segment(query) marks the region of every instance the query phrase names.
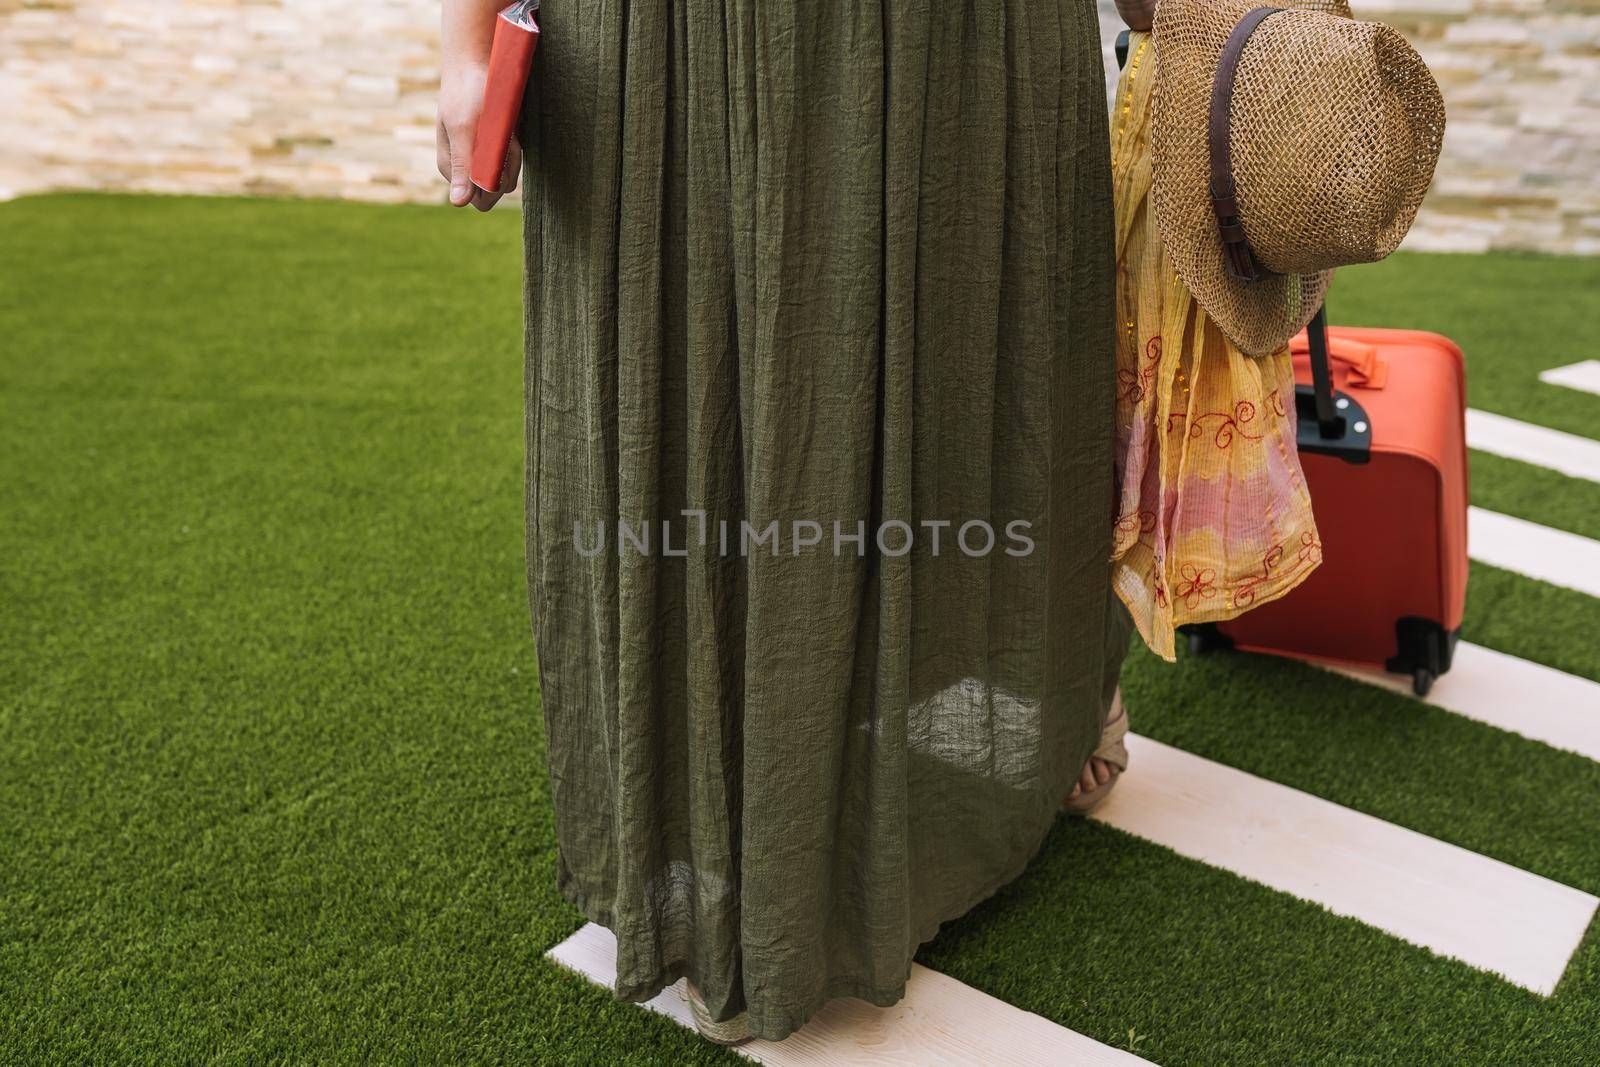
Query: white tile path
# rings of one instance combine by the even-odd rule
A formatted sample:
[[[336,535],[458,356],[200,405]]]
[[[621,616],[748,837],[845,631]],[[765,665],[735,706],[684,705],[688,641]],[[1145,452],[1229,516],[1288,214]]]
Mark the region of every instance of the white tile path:
[[[1094,818],[1188,856],[1325,907],[1423,947],[1493,973],[1541,995],[1551,995],[1600,906],[1594,896],[1451,844],[1146,738],[1131,734],[1127,744],[1142,773],[1128,777]],[[764,1064],[1136,1064],[1144,1061],[915,964],[904,1000],[887,1010],[849,999],[832,1002],[784,1043],[753,1042],[735,1051]],[[1600,761],[1600,684],[1464,642],[1449,673],[1436,682],[1427,703]],[[548,953],[551,959],[608,988],[615,982],[615,940],[607,930],[590,923]],[[643,1006],[691,1027],[680,982]],[[1405,693],[1410,687],[1402,677],[1338,668],[1337,673]]]
[[[1539,374],[1539,379],[1546,383],[1600,395],[1600,360],[1590,359],[1573,364],[1544,371]]]
[[[1600,541],[1472,506],[1469,510],[1468,545],[1472,559],[1543,581],[1600,597]]]
[[[1472,448],[1555,470],[1571,477],[1600,481],[1600,441],[1527,423],[1476,409],[1469,409],[1466,414],[1467,444]]]
[[[1436,681],[1424,702],[1498,728],[1600,761],[1600,683],[1463,641],[1455,649],[1451,669]],[[1330,666],[1337,674],[1411,696],[1410,678],[1396,674]]]
[[[752,1041],[733,1050],[756,1062],[773,1065],[881,1065],[942,1067],[946,1065],[1083,1065],[1087,1067],[1127,1067],[1147,1062],[1013,1006],[946,976],[913,964],[905,998],[891,1008],[879,1008],[857,1000],[832,1000],[801,1029],[783,1042]],[[608,930],[591,923],[548,952],[549,958],[609,989],[615,984],[615,939]],[[693,1025],[680,981],[643,1006],[689,1027]]]
[[[1547,996],[1553,991],[1600,903],[1594,896],[1490,858],[1143,737],[1130,735],[1127,745],[1140,773],[1128,775],[1094,818],[1272,888],[1309,900],[1436,952],[1501,975],[1520,986]]]
[[[1130,734],[1127,745],[1141,772],[1126,778],[1094,818],[1192,858],[1306,900],[1544,995],[1552,994],[1600,904],[1589,894],[1448,843],[1143,737]],[[941,974],[914,964],[905,999],[887,1010],[851,1000],[832,1001],[792,1038],[780,1043],[752,1042],[735,1051],[764,1064],[1043,1064],[1131,1065],[1140,1059],[1005,1003]],[[548,953],[551,959],[609,989],[615,979],[615,942],[609,931],[590,923]],[[692,1027],[681,982],[643,1006]],[[1500,665],[1491,659],[1475,664],[1473,652],[1466,665],[1469,674]]]

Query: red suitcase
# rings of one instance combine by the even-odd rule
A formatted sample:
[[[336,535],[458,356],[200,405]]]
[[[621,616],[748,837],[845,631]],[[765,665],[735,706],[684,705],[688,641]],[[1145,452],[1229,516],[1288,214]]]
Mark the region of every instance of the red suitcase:
[[[1321,541],[1322,565],[1294,592],[1229,622],[1188,628],[1191,651],[1227,647],[1331,663],[1379,668],[1411,675],[1416,694],[1425,695],[1434,679],[1449,668],[1463,613],[1468,569],[1467,538],[1468,479],[1465,434],[1465,384],[1461,350],[1437,334],[1407,330],[1343,328],[1327,331],[1320,311],[1310,330],[1294,339],[1299,447]],[[1311,355],[1313,341],[1331,357],[1331,382],[1324,380],[1321,397],[1316,380],[1327,373]]]

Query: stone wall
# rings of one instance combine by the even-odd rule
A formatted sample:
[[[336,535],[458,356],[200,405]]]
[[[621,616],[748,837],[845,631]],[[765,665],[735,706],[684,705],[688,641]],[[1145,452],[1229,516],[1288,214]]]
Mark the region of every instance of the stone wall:
[[[299,0],[0,0],[0,197],[55,187],[340,197],[384,201],[442,199],[433,161],[433,92],[437,77],[437,0],[388,0],[380,4]],[[1600,0],[1356,0],[1358,14],[1391,22],[1417,44],[1444,88],[1450,119],[1439,177],[1407,246],[1467,251],[1506,247],[1600,255]],[[1100,3],[1108,46],[1117,26],[1110,0]]]
[[[434,161],[435,90],[438,74],[438,0],[25,0],[0,0],[0,195],[58,187],[333,197],[386,201],[441,199]]]
[[[1353,0],[1358,14],[1390,23],[1410,39],[1429,64],[1443,91],[1448,115],[1445,144],[1436,179],[1407,247],[1455,252],[1507,248],[1600,255],[1600,0]]]

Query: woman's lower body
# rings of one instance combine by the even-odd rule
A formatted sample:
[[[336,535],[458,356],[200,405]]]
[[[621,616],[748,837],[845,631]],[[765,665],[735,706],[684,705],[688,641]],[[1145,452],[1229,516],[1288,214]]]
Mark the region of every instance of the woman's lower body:
[[[745,1011],[756,1036],[783,1038],[832,996],[895,1002],[918,944],[1022,872],[1097,743],[1127,642],[1128,620],[1109,592],[1113,418],[1112,229],[1105,100],[1094,5],[1087,0],[1007,0],[990,4],[547,2],[526,124],[528,564],[564,893],[618,937],[617,994],[642,1000],[687,975],[717,1019]]]

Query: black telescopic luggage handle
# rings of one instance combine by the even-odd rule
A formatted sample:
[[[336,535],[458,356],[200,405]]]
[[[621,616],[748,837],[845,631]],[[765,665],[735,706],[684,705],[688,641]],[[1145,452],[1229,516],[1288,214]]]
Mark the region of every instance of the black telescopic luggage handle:
[[[1314,411],[1320,434],[1323,438],[1337,438],[1343,433],[1344,421],[1338,413],[1333,392],[1325,304],[1317,311],[1306,327],[1309,345],[1309,358],[1313,381]]]
[[[1309,360],[1313,382],[1312,387],[1296,386],[1296,403],[1298,420],[1297,447],[1302,453],[1325,454],[1356,464],[1366,463],[1370,458],[1372,435],[1370,422],[1362,406],[1351,395],[1333,390],[1326,308],[1320,307],[1307,326]]]

